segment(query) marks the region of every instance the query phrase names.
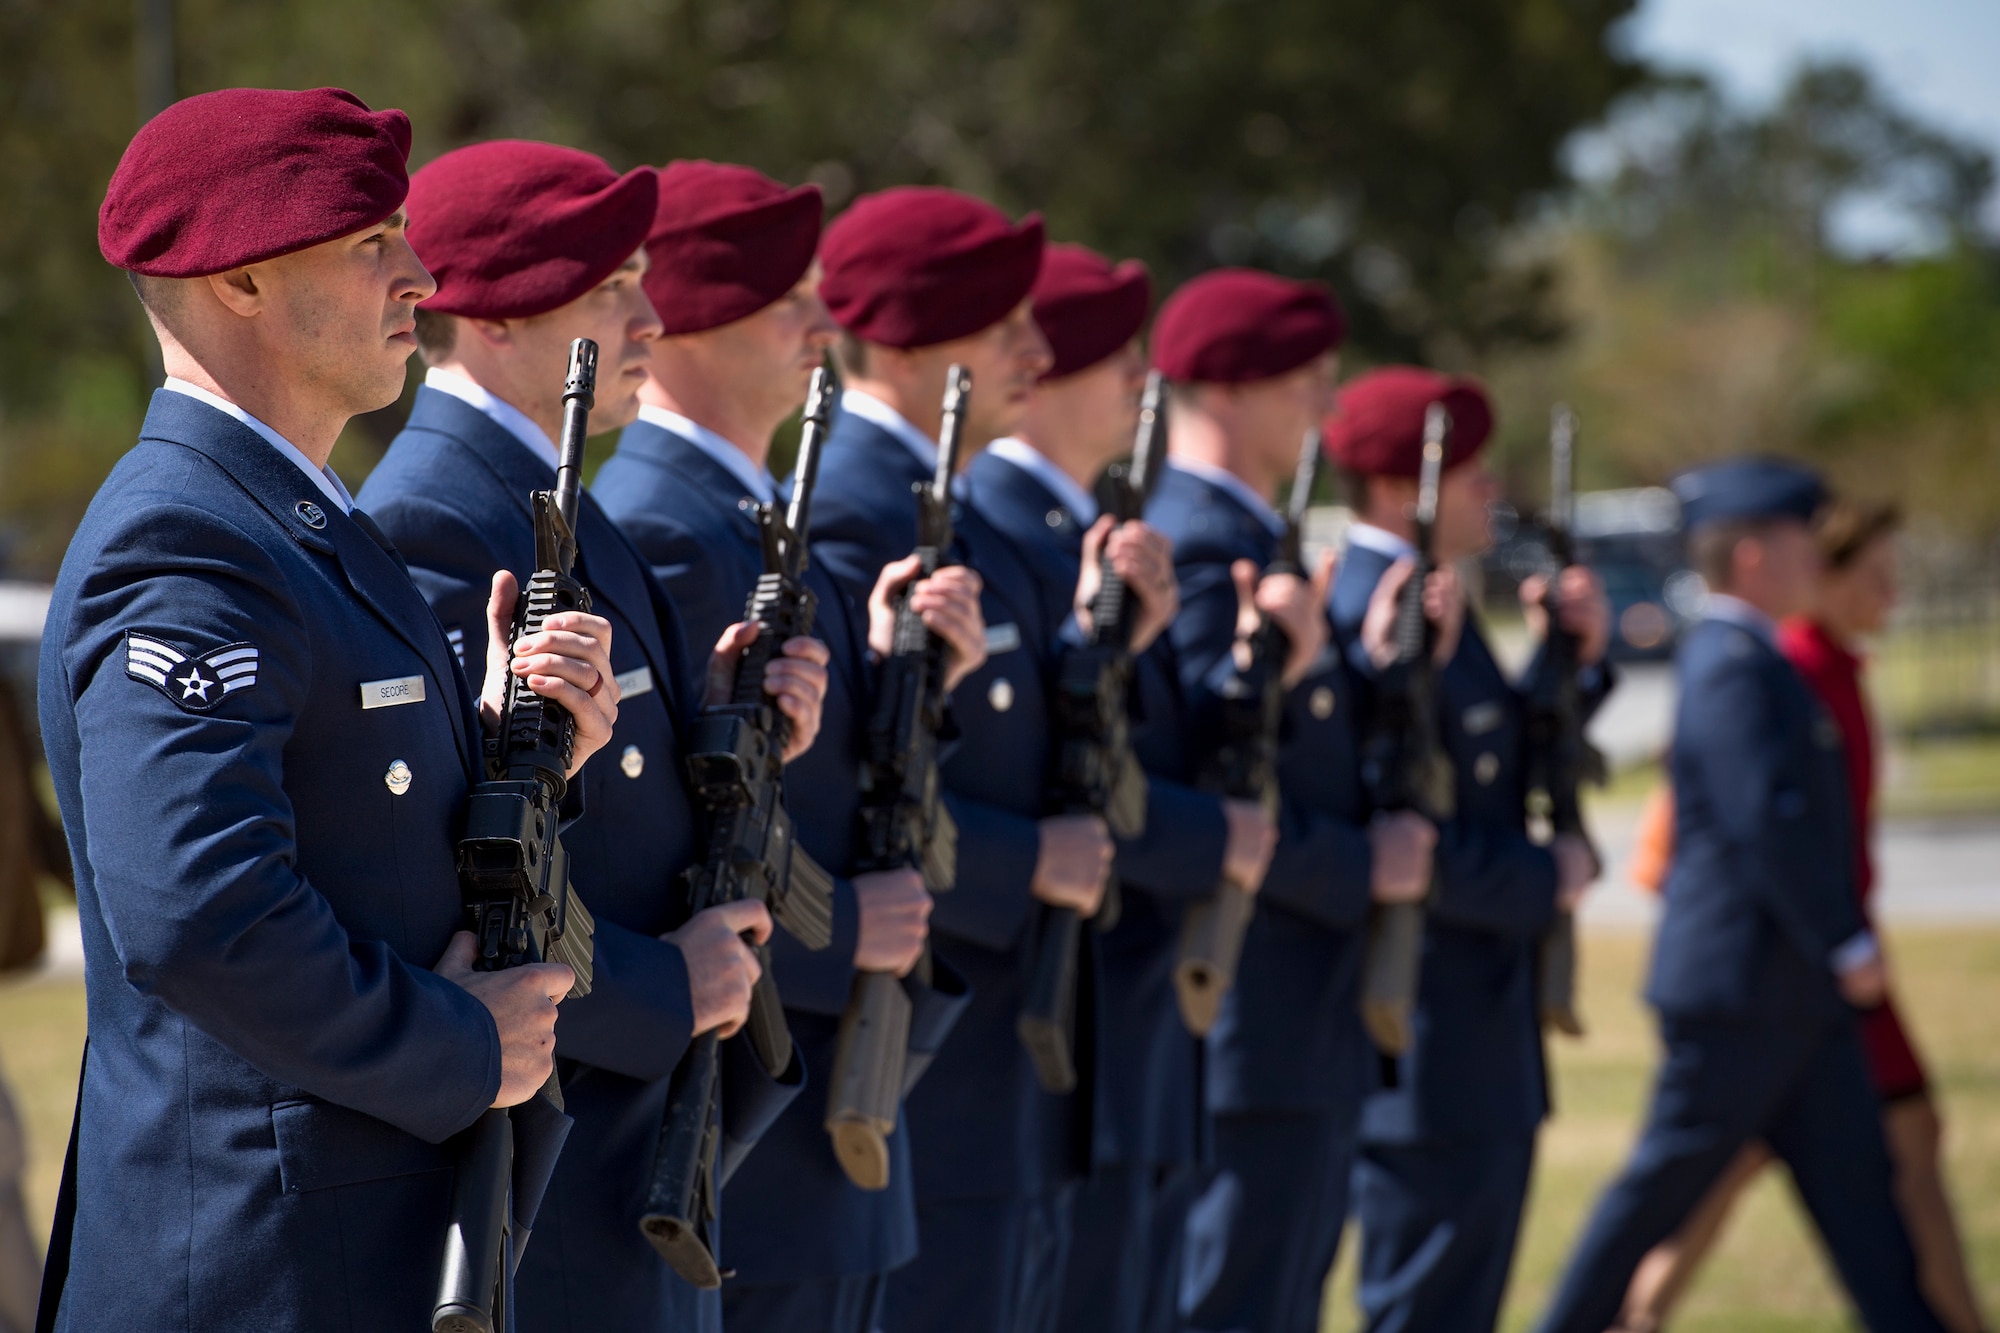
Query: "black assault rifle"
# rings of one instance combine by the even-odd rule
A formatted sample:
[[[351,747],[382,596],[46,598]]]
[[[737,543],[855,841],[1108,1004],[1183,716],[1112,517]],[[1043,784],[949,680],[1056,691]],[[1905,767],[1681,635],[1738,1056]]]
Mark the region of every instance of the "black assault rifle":
[[[685,872],[692,913],[747,898],[766,902],[774,920],[809,949],[826,949],[833,937],[833,879],[799,846],[784,800],[784,755],[792,723],[764,690],[767,667],[789,639],[811,633],[817,597],[805,584],[810,507],[822,441],[833,409],[829,371],[823,367],[812,376],[789,508],[770,502],[758,508],[765,568],[748,600],[745,618],[759,627],[757,637],[742,651],[729,703],[706,707],[691,729],[686,769],[705,822],[705,860]],[[716,1288],[722,1281],[709,1236],[726,1171],[721,1162],[721,1061],[719,1037],[712,1030],[697,1038],[677,1072],[667,1101],[640,1228],[668,1264],[695,1287]],[[769,1076],[783,1078],[795,1055],[767,948],[755,948],[762,967],[742,1033]]]
[[[1221,703],[1221,743],[1202,773],[1202,786],[1227,798],[1257,802],[1274,822],[1278,816],[1278,754],[1286,691],[1282,676],[1291,644],[1281,625],[1263,614],[1249,643],[1249,667],[1231,677]],[[1180,1012],[1189,1031],[1204,1036],[1212,1027],[1233,984],[1256,901],[1252,892],[1224,877],[1209,899],[1191,905],[1184,923],[1174,978]],[[1314,429],[1304,436],[1278,553],[1262,575],[1286,574],[1304,578],[1303,529],[1322,456],[1322,433]]]
[[[892,647],[879,676],[861,773],[859,872],[915,868],[931,893],[948,891],[955,881],[958,830],[941,796],[937,764],[937,734],[944,721],[946,646],[909,606],[912,587],[947,563],[954,539],[951,486],[960,453],[965,405],[971,386],[969,371],[955,364],[948,369],[936,467],[931,483],[916,483],[918,571],[897,595]],[[913,1005],[898,977],[886,972],[857,972],[840,1026],[825,1123],[843,1171],[861,1189],[887,1187],[890,1158],[887,1140],[896,1130],[900,1102],[924,1071],[928,1060],[909,1054]],[[930,987],[935,977],[928,943],[913,972],[918,984]]]
[[[1434,658],[1438,629],[1424,613],[1424,588],[1435,568],[1434,530],[1450,415],[1442,403],[1432,403],[1426,411],[1419,491],[1415,515],[1417,562],[1400,592],[1394,629],[1395,657],[1375,681],[1371,722],[1363,738],[1362,781],[1371,807],[1381,811],[1414,810],[1436,825],[1450,819],[1455,808],[1455,774],[1440,739]],[[1362,1004],[1364,1023],[1380,1051],[1393,1058],[1408,1049],[1420,971],[1426,906],[1421,901],[1379,905],[1373,912],[1364,964]]]
[[[1146,778],[1131,748],[1129,698],[1133,666],[1131,641],[1139,604],[1105,554],[1100,555],[1100,585],[1091,607],[1091,628],[1086,642],[1063,656],[1052,703],[1056,735],[1046,809],[1053,815],[1091,814],[1102,818],[1114,837],[1130,840],[1143,834],[1146,816]],[[1016,1027],[1044,1089],[1057,1094],[1071,1092],[1077,1083],[1076,1008],[1083,920],[1074,909],[1043,905],[1032,941],[1027,990]],[[1157,480],[1164,451],[1166,384],[1157,370],[1148,377],[1141,407],[1130,465],[1113,464],[1104,481],[1105,511],[1119,524],[1140,520]],[[1115,871],[1106,886],[1096,925],[1106,931],[1114,926],[1118,912]]]
[[[500,730],[486,741],[487,780],[476,785],[468,801],[466,831],[457,849],[457,867],[467,926],[476,939],[475,970],[493,971],[545,961],[568,964],[576,976],[567,998],[579,998],[591,990],[594,923],[569,883],[567,856],[557,834],[577,727],[566,708],[531,691],[525,677],[510,677]],[[514,1235],[512,1185],[514,1150],[512,1119],[504,1109],[490,1109],[456,1139],[457,1164],[439,1287],[432,1317],[432,1333],[491,1333],[508,1328],[507,1281],[527,1238]],[[559,612],[590,610],[589,594],[572,576],[583,449],[594,398],[598,345],[579,338],[571,346],[556,487],[533,494],[537,568],[516,604],[509,650]],[[554,1072],[538,1094],[562,1109],[560,1085]]]
[[[1550,442],[1552,467],[1551,496],[1546,535],[1552,563],[1544,604],[1548,625],[1540,670],[1529,699],[1528,722],[1530,803],[1546,820],[1551,836],[1571,835],[1591,843],[1582,816],[1578,790],[1584,781],[1602,785],[1606,771],[1603,756],[1586,740],[1580,696],[1577,637],[1560,625],[1557,583],[1561,573],[1575,562],[1573,535],[1573,454],[1577,428],[1575,414],[1560,403],[1552,413]],[[1560,908],[1541,942],[1538,973],[1538,1009],[1542,1023],[1574,1037],[1584,1032],[1575,994],[1577,960],[1574,915]]]

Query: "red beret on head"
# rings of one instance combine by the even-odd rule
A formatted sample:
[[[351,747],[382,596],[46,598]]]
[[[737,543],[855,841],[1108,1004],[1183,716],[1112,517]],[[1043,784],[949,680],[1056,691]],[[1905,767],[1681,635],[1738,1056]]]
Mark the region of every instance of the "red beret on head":
[[[657,210],[647,245],[651,263],[644,286],[669,335],[700,332],[734,322],[767,307],[791,290],[809,269],[820,235],[823,207],[820,187],[811,184],[789,189],[748,167],[695,160],[674,162],[660,171]]]
[[[1296,281],[1251,269],[1223,269],[1204,274],[1181,287],[1163,304],[1153,332],[1153,362],[1168,378],[1178,381],[1238,383],[1271,378],[1291,372],[1338,346],[1345,334],[1345,317],[1331,293],[1322,284]]]
[[[1052,349],[1055,363],[1044,379],[1058,379],[1092,367],[1127,345],[1142,329],[1150,307],[1151,285],[1145,264],[1133,260],[1114,265],[1104,257],[1081,245],[1051,244],[1046,248],[1041,269],[1033,289],[1033,313]]]
[[[656,208],[657,172],[646,166],[620,176],[599,157],[571,148],[531,141],[498,140],[446,152],[414,174],[408,201],[410,243],[439,286],[424,308],[442,313],[489,319],[525,318],[559,308],[601,284],[644,244]]]
[[[129,144],[110,180],[99,215],[98,236],[102,256],[119,268],[159,277],[193,277],[217,273],[310,247],[381,223],[401,206],[408,191],[409,118],[400,110],[372,111],[351,93],[332,88],[298,91],[238,88],[205,93],[177,102],[146,123]]]
[[[1041,219],[1033,213],[1015,225],[990,204],[955,191],[933,187],[897,187],[861,198],[827,228],[819,253],[824,270],[820,293],[837,323],[863,341],[898,348],[924,347],[969,336],[997,323],[1030,294],[1043,258],[1044,234]]]
[[[1391,366],[1360,375],[1339,391],[1336,409],[1326,422],[1323,434],[1325,450],[1342,468],[1365,475],[1415,477],[1420,474],[1424,420],[1429,404],[1442,401],[1452,417],[1444,461],[1447,470],[1475,457],[1491,436],[1495,418],[1487,394],[1477,382],[1411,366]]]

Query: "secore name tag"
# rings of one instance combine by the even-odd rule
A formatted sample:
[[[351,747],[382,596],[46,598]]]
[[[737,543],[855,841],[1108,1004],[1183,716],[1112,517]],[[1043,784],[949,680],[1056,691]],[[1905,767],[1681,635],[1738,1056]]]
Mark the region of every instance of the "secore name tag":
[[[368,710],[422,702],[426,699],[425,676],[419,675],[361,683],[360,688],[363,709]]]
[[[650,692],[654,686],[652,674],[649,667],[643,666],[618,674],[614,677],[621,699],[627,699]]]

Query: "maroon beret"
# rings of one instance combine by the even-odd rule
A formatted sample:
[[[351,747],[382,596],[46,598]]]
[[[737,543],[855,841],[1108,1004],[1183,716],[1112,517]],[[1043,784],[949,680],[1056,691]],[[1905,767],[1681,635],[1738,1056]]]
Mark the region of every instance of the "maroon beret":
[[[603,282],[644,244],[656,208],[657,172],[646,166],[620,176],[599,157],[576,149],[532,141],[498,139],[442,154],[413,175],[409,194],[409,241],[439,287],[423,307],[437,312],[486,319],[524,318],[560,308]]]
[[[1341,344],[1345,331],[1345,317],[1330,291],[1320,284],[1296,281],[1251,269],[1222,269],[1199,276],[1178,289],[1162,306],[1153,334],[1153,363],[1171,380],[1218,383],[1240,383],[1276,377],[1298,369]]]
[[[820,187],[810,184],[788,189],[751,168],[698,160],[677,161],[660,170],[657,210],[647,244],[651,263],[644,286],[669,335],[701,332],[734,322],[769,306],[796,286],[810,267],[820,235],[823,207]]]
[[[1444,461],[1447,470],[1475,457],[1491,436],[1495,418],[1485,389],[1472,379],[1450,377],[1418,366],[1389,366],[1358,376],[1339,391],[1336,408],[1323,427],[1324,449],[1342,468],[1366,475],[1416,477],[1420,473],[1424,420],[1429,404],[1442,401],[1452,417]]]
[[[1046,249],[1040,273],[1033,288],[1033,313],[1054,354],[1054,363],[1044,380],[1062,378],[1098,364],[1130,342],[1141,331],[1150,308],[1151,286],[1146,265],[1133,259],[1117,264],[1081,245],[1051,243]]]
[[[969,336],[997,323],[1030,294],[1041,264],[1044,245],[1043,222],[1032,214],[1013,225],[994,206],[956,191],[933,187],[897,187],[861,198],[827,228],[819,251],[824,271],[820,291],[837,323],[865,342],[900,348],[924,347]]]
[[[334,88],[299,91],[237,88],[201,94],[173,104],[145,124],[130,142],[111,178],[99,214],[98,237],[102,256],[119,268],[153,276],[183,278],[217,273],[304,249],[375,225],[394,214],[408,193],[407,157],[411,140],[409,118],[399,110],[373,111],[350,93]]]

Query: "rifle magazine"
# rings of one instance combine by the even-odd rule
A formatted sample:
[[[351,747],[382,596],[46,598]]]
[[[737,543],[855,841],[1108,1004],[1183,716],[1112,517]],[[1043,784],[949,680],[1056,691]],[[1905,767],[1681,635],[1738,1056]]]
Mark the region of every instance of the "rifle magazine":
[[[1082,919],[1074,910],[1045,906],[1034,949],[1028,987],[1017,1022],[1017,1033],[1034,1065],[1037,1078],[1045,1092],[1067,1094],[1077,1087],[1075,1040],[1079,953],[1082,946]]]
[[[922,871],[927,888],[934,894],[949,891],[955,884],[958,843],[958,831],[955,820],[941,798],[936,804],[922,848]]]
[[[791,847],[788,868],[783,890],[770,904],[773,919],[809,950],[822,950],[832,945],[834,925],[834,879],[801,845],[794,841]]]
[[[1225,880],[1210,899],[1191,906],[1184,921],[1174,979],[1178,1005],[1185,1026],[1192,1035],[1205,1036],[1217,1022],[1222,1005],[1234,985],[1247,930],[1255,911],[1255,895]]]
[[[1414,1009],[1420,980],[1425,908],[1419,903],[1397,903],[1380,906],[1373,915],[1365,957],[1362,990],[1362,1011],[1365,1026],[1381,1053],[1392,1057],[1406,1053],[1411,1041]]]
[[[675,1272],[698,1289],[715,1289],[721,1285],[721,1273],[708,1243],[707,1230],[715,1214],[716,1183],[714,1176],[720,1131],[718,1122],[720,1073],[717,1037],[711,1032],[700,1037],[673,1078],[645,1205],[639,1223],[642,1234]]]
[[[899,981],[888,973],[857,973],[840,1025],[825,1123],[842,1170],[857,1187],[871,1191],[886,1188],[890,1177],[889,1138],[896,1129],[906,1067],[913,1006]]]

